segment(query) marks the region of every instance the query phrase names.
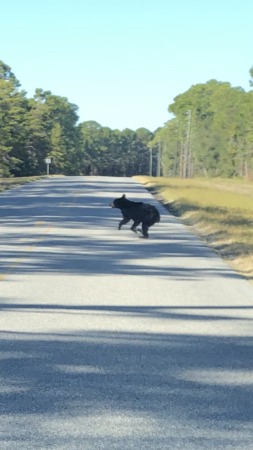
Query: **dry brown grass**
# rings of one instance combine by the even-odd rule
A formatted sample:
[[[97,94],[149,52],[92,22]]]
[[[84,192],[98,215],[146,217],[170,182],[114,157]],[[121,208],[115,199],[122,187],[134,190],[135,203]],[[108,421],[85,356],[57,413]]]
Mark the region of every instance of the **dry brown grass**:
[[[35,176],[31,177],[27,177],[7,178],[0,178],[0,192],[6,190],[23,185],[33,181],[39,180],[40,179],[45,177],[43,176]]]
[[[145,185],[153,194],[157,196],[171,213],[179,217],[197,233],[237,271],[249,280],[253,281],[253,183],[241,180],[205,179],[175,179],[147,177],[135,177],[135,179]]]

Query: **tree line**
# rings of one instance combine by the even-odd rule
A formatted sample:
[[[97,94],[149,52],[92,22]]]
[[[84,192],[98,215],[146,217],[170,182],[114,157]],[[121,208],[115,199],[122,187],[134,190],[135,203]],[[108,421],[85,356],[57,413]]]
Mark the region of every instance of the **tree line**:
[[[45,158],[51,157],[50,173],[60,173],[68,175],[84,175],[89,174],[128,176],[138,173],[147,173],[149,162],[149,153],[148,144],[155,135],[143,127],[135,131],[128,129],[121,131],[102,126],[94,121],[89,121],[78,123],[78,106],[69,102],[67,98],[56,95],[38,88],[32,98],[27,98],[25,91],[21,89],[20,83],[8,65],[0,60],[0,176],[4,177],[13,176],[24,176],[45,174],[46,169]]]
[[[94,121],[79,122],[78,106],[69,102],[67,98],[55,95],[40,88],[36,89],[33,98],[28,98],[11,68],[0,60],[0,177],[38,175],[45,174],[46,168],[45,161],[46,157],[51,157],[50,173],[70,175],[95,175],[128,176],[139,174],[162,174],[166,176],[190,177],[195,176],[250,176],[253,172],[253,91],[246,92],[240,87],[234,88],[227,82],[210,81],[192,86],[188,91],[175,97],[174,101],[167,109],[174,117],[153,133],[144,127],[136,130],[113,130]],[[253,87],[253,67],[250,71],[250,86]]]
[[[227,82],[219,82],[215,80],[211,80],[206,83],[193,85],[188,91],[175,97],[174,101],[169,107],[169,112],[173,113],[173,118],[166,123],[155,135],[152,145],[162,146],[163,157],[162,155],[163,174],[167,176],[177,176],[185,178],[195,176],[248,177],[253,177],[253,90],[247,92],[240,87],[233,87]],[[253,67],[250,71],[251,78],[249,86],[253,87]]]

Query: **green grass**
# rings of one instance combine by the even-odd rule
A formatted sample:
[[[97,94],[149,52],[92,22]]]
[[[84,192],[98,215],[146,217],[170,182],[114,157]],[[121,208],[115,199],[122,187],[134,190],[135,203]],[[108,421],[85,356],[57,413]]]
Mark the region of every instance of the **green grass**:
[[[134,177],[139,181],[145,185],[153,194],[157,196],[171,213],[179,217],[197,233],[202,237],[223,257],[238,271],[247,278],[253,280],[253,183],[241,180],[213,179],[180,179],[145,177]]]

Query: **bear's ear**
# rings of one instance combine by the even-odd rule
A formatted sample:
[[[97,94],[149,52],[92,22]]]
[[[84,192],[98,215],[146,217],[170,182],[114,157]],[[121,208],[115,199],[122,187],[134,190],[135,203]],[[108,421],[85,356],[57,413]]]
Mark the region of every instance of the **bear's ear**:
[[[122,198],[126,198],[125,193],[124,195],[123,193]]]

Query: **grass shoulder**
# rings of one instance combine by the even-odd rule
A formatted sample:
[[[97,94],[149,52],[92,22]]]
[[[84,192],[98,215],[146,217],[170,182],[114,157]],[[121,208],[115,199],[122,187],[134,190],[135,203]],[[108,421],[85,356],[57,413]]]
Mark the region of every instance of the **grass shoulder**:
[[[39,176],[20,177],[0,178],[0,192],[14,188],[21,186],[25,184],[40,180],[45,178],[52,177],[52,175],[40,175],[42,176],[37,175]]]
[[[159,178],[143,176],[133,177],[145,186],[166,208],[169,212],[178,217],[187,225],[191,227],[193,231],[201,237],[221,256],[236,270],[244,277],[253,282],[253,183],[242,180],[222,179],[178,179],[159,177]]]

